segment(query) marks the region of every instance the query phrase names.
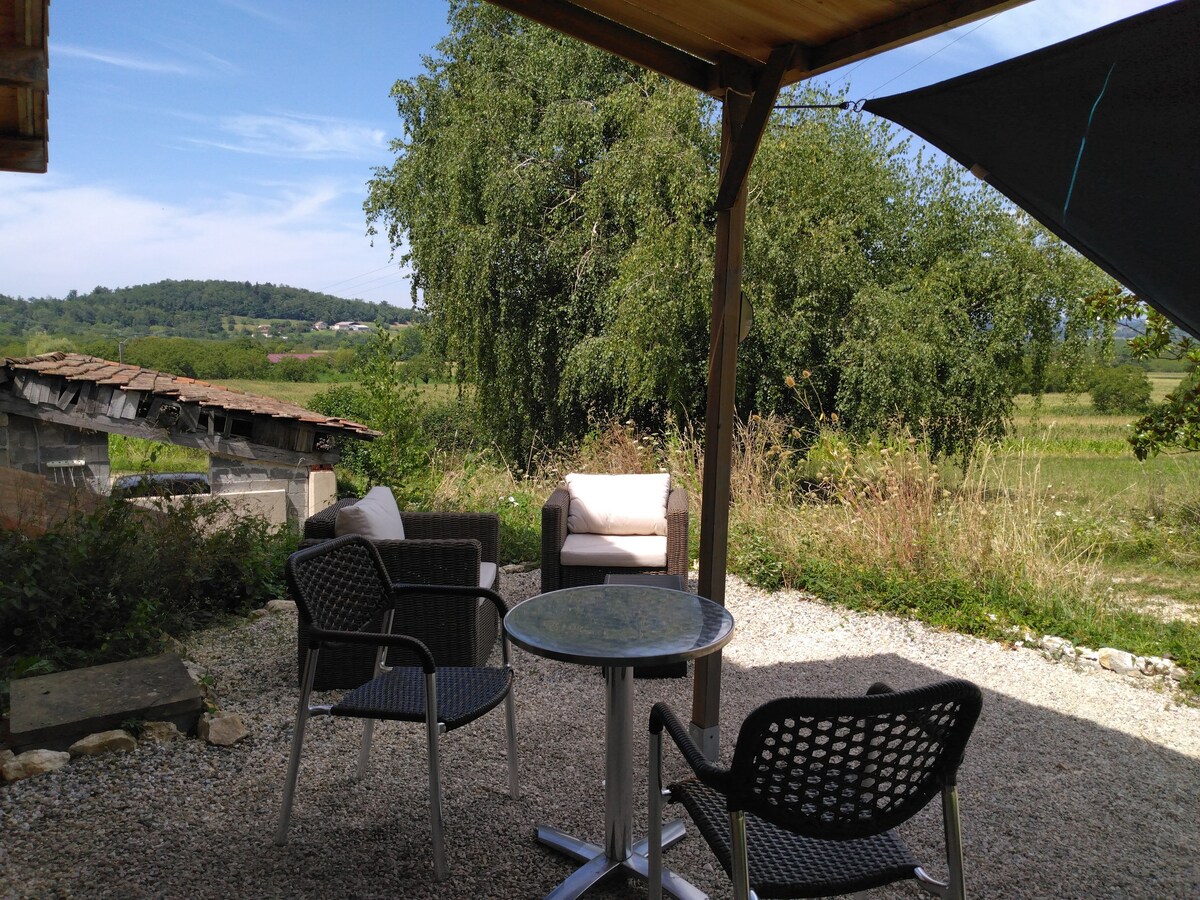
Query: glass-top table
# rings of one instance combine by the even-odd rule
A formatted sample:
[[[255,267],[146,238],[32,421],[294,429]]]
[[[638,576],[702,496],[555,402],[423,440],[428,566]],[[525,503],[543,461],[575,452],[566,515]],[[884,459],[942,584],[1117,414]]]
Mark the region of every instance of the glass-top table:
[[[546,825],[538,827],[538,840],[581,861],[583,865],[547,896],[551,898],[576,898],[611,872],[624,867],[644,878],[648,877],[647,840],[632,843],[632,761],[633,667],[685,661],[719,650],[732,638],[734,618],[720,605],[695,595],[669,589],[639,585],[592,585],[539,594],[511,608],[503,622],[512,643],[532,653],[559,661],[604,667],[606,683],[606,710],[605,847],[590,844]],[[663,888],[678,898],[704,897],[703,893],[669,871],[664,869]],[[683,822],[674,822],[663,828],[663,846],[669,846],[684,837]]]

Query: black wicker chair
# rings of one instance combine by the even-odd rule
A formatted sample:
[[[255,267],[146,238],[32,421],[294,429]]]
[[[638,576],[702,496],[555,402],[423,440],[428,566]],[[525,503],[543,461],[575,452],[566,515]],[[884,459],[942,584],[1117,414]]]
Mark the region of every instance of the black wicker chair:
[[[481,594],[495,607],[502,621],[507,606],[496,592],[468,586],[390,584],[382,559],[373,543],[358,535],[346,535],[291,554],[286,565],[286,576],[307,634],[306,662],[275,843],[282,845],[286,842],[306,723],[311,715],[347,716],[365,719],[358,761],[358,778],[366,774],[375,720],[423,722],[427,731],[431,829],[435,877],[440,880],[447,876],[443,831],[438,742],[440,733],[464,726],[504,702],[506,707],[507,754],[510,795],[519,798],[514,705],[508,637],[502,636],[502,667],[437,667],[427,646],[411,636],[392,633],[392,607],[397,596],[415,592],[432,593],[472,606]],[[309,706],[315,673],[323,647],[349,644],[375,648],[375,677],[328,706]],[[402,647],[422,661],[419,667],[385,667],[384,649]]]
[[[401,511],[406,540],[375,541],[391,582],[477,585],[481,563],[499,564],[499,519],[495,513]],[[431,593],[415,592],[395,613],[395,630],[416,637],[429,648],[439,666],[484,666],[495,644],[500,622],[492,603],[477,603],[474,607]],[[323,653],[313,685],[316,690],[354,688],[373,677],[374,654],[367,648],[352,647],[329,647]],[[334,538],[337,513],[356,499],[343,499],[304,520],[302,549]],[[302,677],[307,641],[306,625],[301,620],[297,642],[297,678]],[[415,665],[417,659],[401,650],[388,653],[390,665]],[[499,590],[499,579],[494,584],[483,586]]]
[[[735,898],[823,897],[858,892],[914,877],[930,894],[962,899],[964,885],[956,774],[982,704],[980,690],[970,682],[954,680],[900,692],[877,683],[862,697],[800,697],[772,700],[752,712],[742,725],[728,770],[709,763],[674,713],[664,703],[655,704],[650,715],[649,836],[650,897],[662,897],[662,815],[664,800],[681,802],[731,878]],[[941,791],[948,874],[946,883],[931,878],[893,829],[923,808]],[[661,790],[662,728],[666,728],[696,776]]]

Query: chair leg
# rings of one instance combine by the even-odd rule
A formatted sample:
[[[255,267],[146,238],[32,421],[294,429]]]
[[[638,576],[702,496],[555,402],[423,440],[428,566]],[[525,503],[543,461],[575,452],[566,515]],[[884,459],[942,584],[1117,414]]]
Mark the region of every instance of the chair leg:
[[[440,777],[439,741],[440,729],[437,712],[436,679],[435,673],[425,673],[426,691],[426,711],[429,781],[429,795],[431,823],[431,839],[435,880],[441,881],[449,877],[444,845],[444,831]]]
[[[305,728],[309,717],[309,700],[317,666],[318,650],[309,650],[306,658],[302,689],[300,695],[294,726],[294,733],[282,800],[279,820],[275,836],[274,843],[281,846],[286,843],[295,789],[298,779],[298,770]]]
[[[509,789],[511,799],[520,799],[519,771],[517,749],[515,703],[511,687],[505,701],[506,734],[507,742]]]
[[[750,897],[745,812],[740,810],[729,812],[731,832],[732,870],[731,874],[733,891],[735,900],[746,900]]]
[[[662,819],[664,795],[661,776],[662,734],[652,732],[649,736],[648,777],[648,831],[647,835],[648,849],[648,897],[652,900],[662,900]]]
[[[360,744],[356,775],[357,779],[361,780],[366,776],[369,766],[369,759],[376,719],[365,719],[363,723],[363,730]]]
[[[947,896],[953,900],[962,900],[965,896],[965,880],[963,862],[960,816],[956,785],[950,784],[943,787],[942,794],[946,849],[949,874]]]

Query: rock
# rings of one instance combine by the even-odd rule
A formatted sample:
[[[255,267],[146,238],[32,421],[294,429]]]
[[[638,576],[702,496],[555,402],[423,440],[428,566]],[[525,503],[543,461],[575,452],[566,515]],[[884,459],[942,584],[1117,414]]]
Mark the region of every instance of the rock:
[[[251,620],[257,620],[265,617],[270,614],[266,608],[258,608],[250,611],[248,615]]]
[[[526,571],[526,567],[521,564],[507,564],[499,568],[502,574],[518,574]]]
[[[1061,637],[1047,635],[1042,638],[1040,644],[1042,648],[1051,659],[1059,659],[1065,656],[1074,656],[1074,647],[1071,642]]]
[[[27,751],[15,756],[3,764],[2,775],[5,781],[11,782],[57,770],[67,765],[71,758],[71,753],[59,751],[36,749]]]
[[[246,737],[249,733],[239,714],[229,713],[202,718],[198,727],[198,734],[201,739],[218,746],[231,746],[238,741]]]
[[[175,723],[166,721],[145,722],[142,737],[143,741],[147,741],[155,743],[165,743],[183,737]]]
[[[1139,672],[1139,667],[1134,656],[1130,653],[1112,648],[1101,648],[1098,652],[1099,663],[1104,668],[1122,674],[1129,674]]]
[[[122,729],[118,729],[102,732],[94,733],[78,740],[69,747],[70,756],[90,755],[89,756],[112,752],[127,752],[136,748],[136,740],[130,733]]]
[[[1187,670],[1177,666],[1172,666],[1169,672],[1169,677],[1176,682],[1181,682],[1187,675]]]
[[[295,601],[286,599],[273,599],[267,603],[266,610],[272,613],[285,612],[295,612],[297,608]]]
[[[202,679],[208,674],[207,669],[200,665],[190,660],[184,659],[182,662],[192,680],[197,683],[201,683]]]
[[[1099,657],[1098,650],[1081,645],[1076,647],[1075,651],[1078,658],[1091,661],[1098,661]]]

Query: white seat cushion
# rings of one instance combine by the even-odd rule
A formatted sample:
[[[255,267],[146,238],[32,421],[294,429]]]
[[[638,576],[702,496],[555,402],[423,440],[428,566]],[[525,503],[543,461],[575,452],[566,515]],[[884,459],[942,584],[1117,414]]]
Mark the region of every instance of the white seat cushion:
[[[373,488],[360,500],[339,510],[335,522],[335,535],[360,534],[371,540],[405,540],[402,518],[392,492],[385,486],[378,486]]]
[[[498,567],[496,563],[483,561],[480,566],[478,586],[491,589],[494,588],[497,579]]]
[[[561,564],[567,566],[631,567],[662,568],[666,566],[667,550],[666,536],[639,535],[567,534],[560,555]]]
[[[570,533],[612,535],[667,535],[666,511],[670,485],[670,474],[588,474],[572,473],[564,479],[570,496],[567,526]]]

